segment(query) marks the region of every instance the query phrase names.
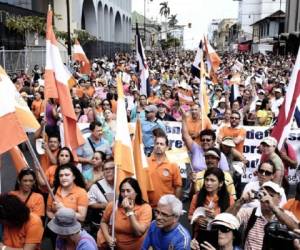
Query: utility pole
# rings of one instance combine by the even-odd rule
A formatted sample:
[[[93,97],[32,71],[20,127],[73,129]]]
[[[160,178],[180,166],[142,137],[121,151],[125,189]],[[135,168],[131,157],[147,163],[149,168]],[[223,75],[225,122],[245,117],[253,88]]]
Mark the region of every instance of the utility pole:
[[[66,0],[67,14],[67,44],[68,52],[69,60],[71,60],[71,39],[70,24],[70,5],[69,0]]]

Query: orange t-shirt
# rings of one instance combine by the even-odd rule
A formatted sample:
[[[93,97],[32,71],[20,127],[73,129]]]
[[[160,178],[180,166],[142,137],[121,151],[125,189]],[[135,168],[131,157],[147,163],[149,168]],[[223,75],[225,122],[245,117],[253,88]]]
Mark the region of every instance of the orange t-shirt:
[[[76,87],[76,96],[80,98],[82,98],[84,94],[84,90],[83,87],[82,87],[78,85]]]
[[[61,191],[61,187],[58,187],[55,197],[58,202],[62,202],[65,207],[73,209],[76,212],[78,212],[78,208],[79,206],[88,207],[88,195],[85,189],[79,187],[74,184],[69,194],[64,197],[62,196]],[[53,200],[51,196],[49,194],[47,204],[47,210],[51,210],[52,212],[56,212],[54,207],[53,204]]]
[[[38,119],[40,118],[40,114],[44,112],[45,110],[44,102],[41,98],[39,101],[33,100],[31,107],[33,113],[37,120]]]
[[[115,100],[111,100],[112,107],[111,112],[112,110],[112,113],[116,114],[117,110],[117,101]]]
[[[45,173],[49,167],[53,165],[50,161],[50,160],[47,154],[46,153],[40,156],[40,163],[44,171]],[[55,156],[57,156],[57,154],[59,150],[59,148],[55,153],[54,151]]]
[[[89,97],[93,97],[93,96],[95,92],[95,88],[93,86],[89,86],[89,87],[84,89],[84,93]]]
[[[3,241],[4,245],[9,247],[16,248],[23,248],[25,244],[37,244],[36,250],[37,249],[39,249],[42,239],[44,230],[42,222],[40,218],[40,217],[33,213],[30,213],[30,216],[28,222],[27,222],[20,228],[13,228],[6,226],[4,226],[3,237]]]
[[[203,123],[203,129],[202,126],[202,120],[201,118],[197,120],[193,120],[191,116],[189,116],[186,121],[188,132],[189,134],[196,143],[200,144],[200,132],[205,129],[212,129],[212,127],[211,122],[207,116],[205,116]]]
[[[26,205],[30,210],[31,213],[35,213],[37,215],[41,217],[45,215],[45,206],[43,197],[41,194],[33,192],[30,197],[26,203]],[[21,192],[17,190],[18,191],[11,191],[10,194],[12,194],[16,196],[23,202],[25,202],[27,198],[28,197],[23,196]]]
[[[146,232],[141,236],[135,236],[133,233],[133,229],[130,223],[129,219],[126,215],[124,208],[118,207],[116,211],[115,224],[115,234],[117,245],[117,249],[121,250],[136,249],[141,249],[144,239],[147,233]],[[136,218],[139,224],[145,225],[149,227],[151,222],[152,216],[152,210],[149,204],[146,203],[141,205],[135,205],[133,210]],[[102,221],[109,225],[113,207],[113,203],[111,201],[107,206],[102,217]],[[99,229],[97,237],[97,243],[100,247],[105,241],[103,234]]]
[[[48,181],[51,187],[53,187],[55,176],[55,172],[57,168],[57,165],[53,165],[51,166],[46,170],[45,174]]]
[[[217,194],[215,194],[214,197],[210,198],[211,197],[207,195],[205,200],[204,203],[203,207],[204,207],[208,208],[211,202],[212,202],[213,206],[214,211],[215,209],[215,214],[220,214],[221,212],[221,210],[218,204],[218,201],[219,199]],[[192,216],[197,207],[197,205],[198,193],[197,193],[193,195],[192,201],[191,201],[188,215],[191,216]],[[235,199],[231,196],[229,196],[230,200],[229,202],[229,206],[233,205],[235,201],[233,200]]]
[[[175,194],[175,189],[182,186],[182,180],[179,168],[177,164],[169,162],[166,158],[161,164],[157,164],[155,157],[153,155],[148,158],[149,170],[149,175],[153,184],[154,191],[148,192],[149,202],[152,207],[156,207],[160,197],[166,194]]]
[[[285,205],[284,204],[283,209],[287,210],[291,212],[295,215],[298,220],[300,220],[300,201],[296,200],[294,199],[296,198],[291,198],[293,199],[289,199]]]
[[[223,138],[228,136],[229,137],[235,138],[238,137],[242,137],[245,139],[240,142],[241,143],[236,144],[236,145],[235,149],[239,151],[242,155],[243,153],[243,148],[246,135],[246,130],[243,128],[222,127],[219,131],[219,133],[218,137],[222,139]]]
[[[161,101],[159,97],[157,96],[151,96],[147,98],[147,100],[148,104],[152,104],[156,105],[157,104]]]

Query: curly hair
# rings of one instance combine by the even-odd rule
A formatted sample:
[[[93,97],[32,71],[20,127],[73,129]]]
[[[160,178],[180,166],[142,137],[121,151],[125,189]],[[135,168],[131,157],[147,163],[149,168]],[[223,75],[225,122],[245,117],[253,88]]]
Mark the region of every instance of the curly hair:
[[[4,193],[0,195],[0,220],[3,221],[8,224],[9,227],[18,228],[22,227],[25,223],[29,220],[30,212],[29,208],[16,196],[11,194]]]
[[[60,186],[59,173],[61,170],[68,169],[72,172],[75,177],[74,182],[76,185],[80,187],[85,189],[86,185],[83,177],[81,173],[76,166],[75,167],[72,163],[68,163],[57,167],[56,172],[55,170],[54,185],[54,194],[56,193],[59,186]]]
[[[118,201],[119,207],[122,204],[123,198],[121,195],[121,187],[122,187],[124,183],[128,183],[134,190],[136,193],[135,204],[140,205],[144,204],[145,202],[142,197],[142,193],[138,182],[136,179],[129,177],[127,178],[126,178],[120,183],[119,190],[119,197]]]
[[[230,197],[226,187],[225,180],[224,172],[220,169],[218,168],[210,168],[205,171],[204,177],[204,181],[205,180],[207,176],[212,175],[216,176],[219,182],[219,183],[223,182],[223,184],[220,189],[219,189],[217,194],[219,199],[218,200],[218,205],[220,208],[221,212],[225,212],[228,207],[229,207],[230,203]],[[204,184],[198,194],[197,201],[197,207],[205,206],[204,205],[204,204],[207,194],[208,194]]]
[[[39,192],[39,190],[37,186],[37,180],[35,172],[30,168],[25,168],[21,170],[18,175],[17,178],[15,186],[15,190],[20,190],[20,183],[24,176],[29,175],[31,175],[33,178],[35,183],[34,184],[31,191],[35,192]]]

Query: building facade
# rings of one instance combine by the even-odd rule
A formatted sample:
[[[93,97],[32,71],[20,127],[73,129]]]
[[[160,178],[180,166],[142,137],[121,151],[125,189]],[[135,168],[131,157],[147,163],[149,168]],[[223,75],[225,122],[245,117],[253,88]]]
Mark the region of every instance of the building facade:
[[[286,0],[240,0],[239,5],[238,21],[241,26],[241,33],[239,38],[239,42],[247,41],[252,39],[253,28],[251,25],[256,22],[266,17],[279,10],[285,11],[286,5]],[[299,0],[294,0],[297,1]]]
[[[230,43],[229,39],[230,33],[230,27],[238,20],[230,18],[226,18],[221,20],[218,26],[218,29],[216,37],[216,44],[217,50],[222,51],[229,51]]]

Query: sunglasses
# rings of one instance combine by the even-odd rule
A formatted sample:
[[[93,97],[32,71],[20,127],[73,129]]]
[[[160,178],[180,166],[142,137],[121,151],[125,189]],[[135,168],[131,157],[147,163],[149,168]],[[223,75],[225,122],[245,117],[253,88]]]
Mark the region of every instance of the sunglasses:
[[[214,225],[213,227],[212,225],[212,230],[214,230],[219,231],[223,233],[227,233],[233,230],[225,226],[221,225]]]
[[[201,142],[208,142],[212,141],[212,139],[201,139]]]
[[[272,172],[261,169],[259,169],[258,172],[259,174],[267,176],[271,176],[273,173]]]

